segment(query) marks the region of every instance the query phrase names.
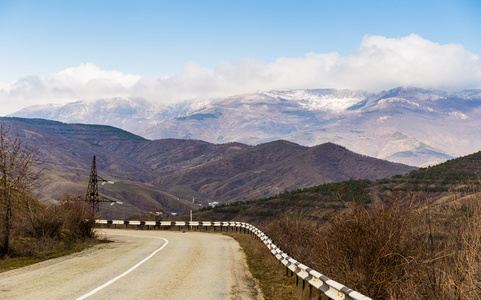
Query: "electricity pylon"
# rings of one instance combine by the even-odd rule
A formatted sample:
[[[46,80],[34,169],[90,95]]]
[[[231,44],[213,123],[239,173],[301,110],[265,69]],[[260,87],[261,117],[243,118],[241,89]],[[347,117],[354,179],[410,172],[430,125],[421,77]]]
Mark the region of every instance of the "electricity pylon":
[[[101,181],[103,186],[106,183],[114,184],[114,182],[105,180],[97,176],[96,161],[96,157],[94,154],[93,158],[90,175],[89,180],[85,201],[91,204],[94,213],[98,213],[100,211],[99,202],[110,202],[112,206],[114,203],[123,204],[121,201],[112,200],[102,196],[99,196],[98,189],[98,182]]]
[[[87,192],[86,195],[86,202],[91,204],[93,209],[94,213],[98,213],[100,209],[99,206],[98,182],[98,179],[96,167],[96,157],[94,154],[93,158],[90,175]]]

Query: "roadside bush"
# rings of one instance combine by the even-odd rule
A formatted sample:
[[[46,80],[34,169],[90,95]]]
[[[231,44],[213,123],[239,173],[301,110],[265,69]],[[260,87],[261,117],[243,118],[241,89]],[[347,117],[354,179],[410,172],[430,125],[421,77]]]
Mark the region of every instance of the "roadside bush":
[[[75,201],[71,201],[26,211],[19,215],[15,225],[10,256],[33,256],[51,251],[65,249],[69,249],[80,243],[84,242],[95,237],[94,229],[95,221],[92,208],[83,202]]]
[[[478,189],[474,188],[468,196],[459,196],[467,191],[452,191],[453,204],[436,213],[427,223],[434,223],[430,232],[430,242],[435,254],[429,263],[429,284],[433,287],[431,291],[433,296],[439,299],[481,299],[481,196]]]
[[[60,233],[66,238],[72,241],[76,241],[81,240],[90,239],[94,237],[94,232],[95,220],[93,212],[91,207],[84,202],[80,202],[66,202],[62,204],[59,208],[59,219],[62,219],[63,225]]]
[[[423,235],[418,229],[413,214],[413,203],[409,200],[405,203],[397,198],[392,204],[383,206],[377,206],[367,209],[358,204],[351,206],[349,212],[345,214],[339,214],[330,221],[322,236],[317,242],[318,255],[314,258],[313,268],[324,271],[326,276],[330,277],[375,299],[399,298],[406,299],[404,294],[416,281],[417,267],[423,247]]]
[[[388,204],[366,207],[358,203],[351,205],[346,212],[336,214],[321,226],[300,216],[287,216],[271,224],[266,231],[283,251],[327,276],[374,299],[481,299],[481,194],[476,188],[469,190],[453,190],[447,206],[434,205],[424,192],[394,192],[392,198]]]
[[[312,242],[314,240],[319,236],[318,228],[315,227],[312,222],[298,214],[299,215],[288,215],[278,220],[271,223],[266,231],[272,238],[274,242],[276,242],[278,247],[282,249],[297,260],[303,261],[307,261],[316,256],[317,252],[317,248],[313,247]]]

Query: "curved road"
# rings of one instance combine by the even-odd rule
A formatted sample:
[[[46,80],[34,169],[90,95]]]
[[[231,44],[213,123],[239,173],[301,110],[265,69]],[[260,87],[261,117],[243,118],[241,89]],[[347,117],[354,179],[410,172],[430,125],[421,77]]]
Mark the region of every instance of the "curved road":
[[[16,270],[0,273],[0,299],[173,299],[262,299],[261,294],[247,267],[243,253],[237,242],[231,238],[218,234],[187,232],[120,230],[103,230],[99,232],[115,242],[99,245],[79,253],[43,262]]]

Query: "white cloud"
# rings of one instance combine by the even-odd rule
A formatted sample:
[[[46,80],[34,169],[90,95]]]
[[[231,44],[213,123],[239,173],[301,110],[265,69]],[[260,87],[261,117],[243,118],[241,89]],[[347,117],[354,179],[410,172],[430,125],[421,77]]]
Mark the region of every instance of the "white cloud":
[[[28,76],[6,84],[0,84],[0,115],[5,115],[30,105],[49,103],[63,103],[69,101],[82,99],[89,100],[114,97],[119,96],[130,96],[133,86],[142,78],[139,76],[131,75],[127,75],[117,71],[105,71],[90,63],[86,63],[74,68],[69,68],[57,73],[42,79],[36,76]]]
[[[312,52],[298,58],[280,58],[269,64],[248,59],[240,60],[234,63],[219,63],[215,69],[207,69],[193,62],[187,62],[179,74],[172,77],[149,79],[116,71],[106,71],[90,63],[67,69],[44,78],[33,76],[25,77],[13,82],[0,85],[0,115],[4,115],[30,105],[44,103],[60,103],[77,100],[89,100],[122,96],[143,97],[155,102],[169,103],[186,99],[220,97],[263,90],[283,88],[348,88],[370,90],[388,89],[399,86],[413,86],[427,88],[454,90],[468,88],[481,88],[481,63],[478,56],[465,50],[462,45],[454,44],[441,45],[413,34],[400,38],[388,38],[381,36],[364,36],[358,51],[344,57],[334,52],[322,54]]]
[[[333,75],[342,76],[349,85],[356,88],[381,89],[398,86],[412,86],[428,88],[453,89],[460,89],[474,87],[481,88],[481,63],[478,56],[466,51],[462,45],[455,44],[439,45],[414,34],[398,39],[391,39],[380,36],[366,36],[357,52],[352,55],[341,58],[332,71]]]

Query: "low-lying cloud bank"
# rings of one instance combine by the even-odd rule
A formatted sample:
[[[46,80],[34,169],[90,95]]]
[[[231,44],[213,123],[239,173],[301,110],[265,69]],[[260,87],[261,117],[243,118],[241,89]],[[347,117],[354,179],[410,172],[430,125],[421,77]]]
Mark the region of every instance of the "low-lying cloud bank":
[[[481,88],[481,63],[478,55],[468,52],[461,44],[451,44],[441,45],[422,38],[417,34],[399,38],[388,38],[381,36],[365,36],[358,50],[348,56],[341,56],[335,52],[321,54],[312,52],[298,58],[280,58],[269,64],[263,62],[245,59],[232,63],[220,62],[215,69],[207,69],[193,62],[187,62],[179,74],[172,77],[149,79],[116,71],[103,70],[91,63],[86,63],[43,78],[36,76],[28,76],[9,83],[0,83],[0,115],[6,115],[29,105],[118,97],[141,97],[154,102],[166,104],[189,99],[213,98],[265,90],[284,88],[296,89],[305,88],[344,88],[376,91],[401,86],[412,86],[448,90],[459,90],[469,88]]]

